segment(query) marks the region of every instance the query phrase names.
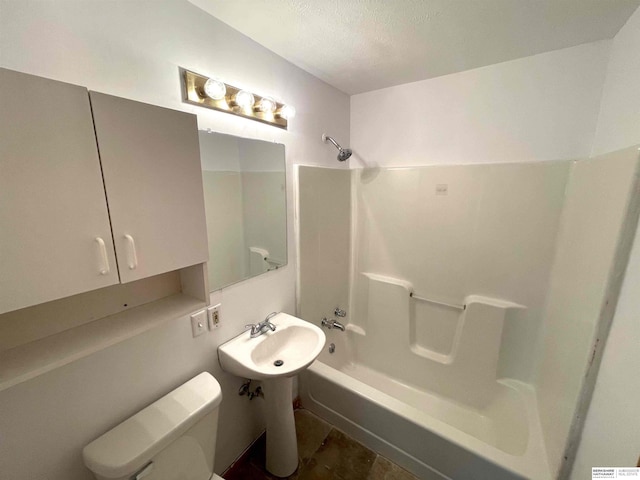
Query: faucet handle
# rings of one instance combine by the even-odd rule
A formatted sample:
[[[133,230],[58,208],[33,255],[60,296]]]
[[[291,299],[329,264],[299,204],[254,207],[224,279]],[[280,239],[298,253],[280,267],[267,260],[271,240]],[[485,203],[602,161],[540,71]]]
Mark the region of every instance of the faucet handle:
[[[336,307],[334,311],[335,316],[342,318],[346,317],[347,312],[345,310],[341,309],[338,307]]]
[[[264,321],[267,322],[273,317],[277,315],[279,313],[277,312],[271,312],[265,319]]]

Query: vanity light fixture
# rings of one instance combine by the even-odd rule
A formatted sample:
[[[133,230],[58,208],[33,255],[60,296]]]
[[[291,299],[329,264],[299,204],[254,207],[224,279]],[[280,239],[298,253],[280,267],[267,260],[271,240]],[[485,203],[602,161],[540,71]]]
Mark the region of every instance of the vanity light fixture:
[[[214,100],[221,100],[225,98],[226,94],[226,85],[221,80],[214,78],[209,78],[205,83],[203,88],[205,95]]]
[[[268,96],[261,96],[225,83],[217,78],[205,76],[180,68],[183,90],[183,102],[232,114],[278,127],[286,130],[288,126],[288,121],[295,116],[295,110],[292,106],[283,104]]]
[[[270,97],[263,97],[260,101],[257,106],[257,110],[262,112],[267,113],[273,114],[276,108],[276,103],[274,99]]]
[[[295,117],[296,112],[295,108],[289,105],[283,105],[282,107],[278,109],[275,113],[276,117],[284,118],[284,119],[288,120]]]
[[[232,96],[231,104],[238,107],[243,110],[247,111],[252,109],[255,103],[255,99],[253,95],[249,92],[245,90],[241,90]]]

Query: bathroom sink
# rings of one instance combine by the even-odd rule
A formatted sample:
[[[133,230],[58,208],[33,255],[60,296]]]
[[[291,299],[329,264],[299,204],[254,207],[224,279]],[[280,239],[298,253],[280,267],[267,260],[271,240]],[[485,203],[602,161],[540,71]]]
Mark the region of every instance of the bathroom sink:
[[[218,347],[218,354],[221,366],[226,371],[240,377],[258,380],[286,377],[291,377],[309,366],[317,357],[324,346],[326,338],[324,332],[317,326],[296,317],[283,313],[278,313],[269,320],[276,326],[275,331],[268,331],[257,337],[251,339],[248,331],[241,334]]]
[[[254,327],[264,327],[265,332],[252,338],[250,330],[241,334],[218,347],[219,360],[223,370],[240,377],[256,380],[261,380],[265,402],[267,439],[266,444],[266,469],[277,477],[291,476],[298,466],[298,453],[292,403],[292,392],[293,376],[309,366],[318,356],[324,346],[326,338],[324,332],[318,327],[306,321],[284,313],[279,313],[269,317]],[[269,328],[271,324],[276,327],[274,331]],[[262,330],[256,329],[255,333]]]

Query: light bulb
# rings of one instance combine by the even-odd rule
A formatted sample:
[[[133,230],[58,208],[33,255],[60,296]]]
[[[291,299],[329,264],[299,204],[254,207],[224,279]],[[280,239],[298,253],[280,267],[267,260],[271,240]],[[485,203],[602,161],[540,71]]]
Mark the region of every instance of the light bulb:
[[[294,107],[289,105],[284,105],[276,112],[277,116],[288,120],[294,117],[295,117],[296,111]]]
[[[272,113],[275,111],[276,107],[276,103],[274,99],[270,97],[263,97],[259,102],[257,107],[258,111],[260,111],[266,113]]]
[[[226,94],[226,87],[225,83],[218,79],[214,78],[209,78],[204,85],[204,92],[206,95],[208,97],[215,100],[220,100],[224,98]]]
[[[254,97],[251,93],[245,90],[241,90],[237,92],[234,98],[234,101],[237,106],[244,110],[251,109],[255,103]]]

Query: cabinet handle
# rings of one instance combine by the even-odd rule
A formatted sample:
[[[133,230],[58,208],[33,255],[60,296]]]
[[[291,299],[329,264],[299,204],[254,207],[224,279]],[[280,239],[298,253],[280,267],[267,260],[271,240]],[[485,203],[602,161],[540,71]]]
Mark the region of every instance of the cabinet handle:
[[[124,237],[127,241],[128,245],[128,267],[132,270],[136,269],[138,264],[135,243],[133,238],[131,235],[125,234]]]
[[[96,237],[95,240],[97,243],[99,248],[101,264],[99,270],[100,275],[106,275],[110,272],[110,268],[107,253],[106,246],[104,240],[100,237]]]

